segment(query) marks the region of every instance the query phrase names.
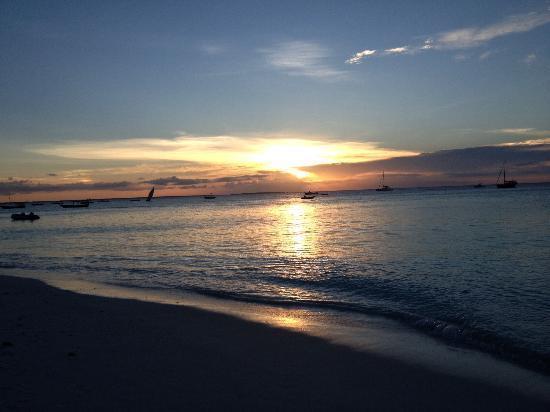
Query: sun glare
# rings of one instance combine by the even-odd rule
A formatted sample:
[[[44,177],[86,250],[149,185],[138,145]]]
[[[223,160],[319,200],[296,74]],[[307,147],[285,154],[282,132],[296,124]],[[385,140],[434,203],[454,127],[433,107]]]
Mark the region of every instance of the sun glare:
[[[261,164],[266,168],[273,170],[285,171],[301,179],[310,175],[310,173],[299,169],[302,167],[331,162],[332,158],[331,154],[327,147],[321,145],[307,144],[303,142],[291,142],[281,142],[276,144],[268,145],[261,149],[259,153],[254,156],[254,161]]]

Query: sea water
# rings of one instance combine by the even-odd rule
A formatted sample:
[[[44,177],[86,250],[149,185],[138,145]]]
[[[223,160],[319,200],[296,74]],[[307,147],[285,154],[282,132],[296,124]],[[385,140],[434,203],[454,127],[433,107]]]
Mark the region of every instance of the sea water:
[[[49,273],[102,283],[154,290],[184,291],[236,301],[252,302],[277,306],[373,315],[391,319],[418,331],[453,344],[481,350],[545,373],[550,373],[550,185],[529,185],[513,189],[479,188],[402,189],[391,192],[360,191],[336,192],[303,201],[298,194],[254,194],[222,196],[209,200],[199,197],[155,198],[152,202],[117,200],[106,203],[92,203],[88,209],[63,209],[53,203],[28,208],[42,217],[34,222],[11,222],[9,210],[0,211],[0,273],[9,274],[20,269],[30,273]]]

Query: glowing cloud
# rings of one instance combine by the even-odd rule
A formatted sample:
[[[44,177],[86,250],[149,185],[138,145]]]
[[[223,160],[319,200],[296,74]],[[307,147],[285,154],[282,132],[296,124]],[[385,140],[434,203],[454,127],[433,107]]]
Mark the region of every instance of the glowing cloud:
[[[343,142],[326,139],[287,135],[276,136],[247,137],[241,136],[183,136],[172,139],[124,139],[105,142],[75,142],[44,146],[35,146],[28,149],[35,153],[74,159],[99,159],[153,161],[164,160],[188,162],[201,166],[210,165],[225,169],[240,167],[250,170],[266,170],[287,172],[302,179],[310,174],[299,168],[319,164],[346,162],[356,162],[381,159],[396,156],[416,155],[414,152],[382,148],[374,142],[352,141]]]

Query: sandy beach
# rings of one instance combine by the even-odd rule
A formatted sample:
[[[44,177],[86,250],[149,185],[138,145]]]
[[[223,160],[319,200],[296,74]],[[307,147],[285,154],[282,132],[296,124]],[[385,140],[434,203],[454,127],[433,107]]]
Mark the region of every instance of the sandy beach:
[[[83,295],[56,289],[36,280],[2,276],[0,280],[0,369],[0,410],[333,410],[548,410],[550,405],[508,390],[431,371],[397,361],[335,345],[314,337],[249,322],[228,316],[186,307]]]

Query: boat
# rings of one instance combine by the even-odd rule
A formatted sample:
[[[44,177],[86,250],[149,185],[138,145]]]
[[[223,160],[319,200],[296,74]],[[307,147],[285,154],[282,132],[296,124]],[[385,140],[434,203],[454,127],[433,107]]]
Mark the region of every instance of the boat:
[[[514,180],[506,180],[506,172],[504,164],[500,171],[498,176],[496,185],[498,189],[507,188],[514,188],[517,186],[518,182]],[[500,183],[500,178],[502,174],[503,178],[502,183]]]
[[[203,198],[206,199],[214,199],[217,197],[211,193],[211,194],[208,195],[204,195]]]
[[[16,213],[11,215],[11,219],[15,221],[33,221],[39,219],[40,219],[40,217],[32,212],[28,214],[27,214],[23,212],[21,213]]]
[[[485,186],[483,184],[479,183],[473,186],[475,188],[484,188]]]
[[[383,170],[382,175],[378,188],[374,189],[377,191],[382,192],[392,191],[394,189],[389,186],[384,184],[385,176],[384,172]]]
[[[67,204],[63,203],[59,205],[63,208],[85,208],[89,207],[89,202],[85,201],[81,201],[77,202],[78,201],[73,201],[73,203]]]
[[[153,197],[154,193],[154,188],[153,186],[149,193],[146,199],[147,202],[150,202]]]
[[[320,193],[316,192],[306,191],[308,192],[304,192],[304,195],[311,196],[313,195],[314,196],[318,195]]]
[[[316,197],[315,195],[307,194],[307,191],[301,198],[301,199],[308,200],[312,200]]]

